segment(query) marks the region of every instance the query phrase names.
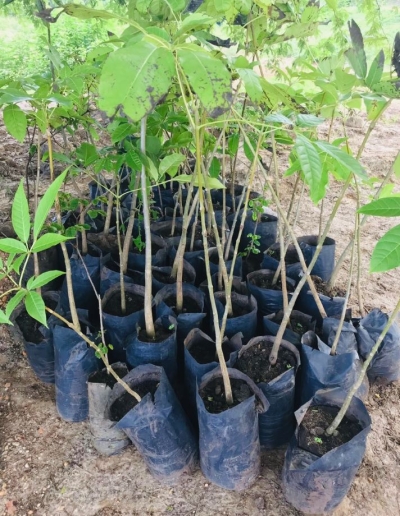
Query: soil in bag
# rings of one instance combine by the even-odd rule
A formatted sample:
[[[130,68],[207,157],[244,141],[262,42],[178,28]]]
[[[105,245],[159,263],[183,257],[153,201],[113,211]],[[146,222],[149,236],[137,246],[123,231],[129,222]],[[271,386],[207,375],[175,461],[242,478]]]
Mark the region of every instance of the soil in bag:
[[[259,422],[260,444],[269,448],[275,448],[287,443],[290,439],[295,429],[295,420],[294,416],[295,404],[295,381],[297,369],[300,364],[300,355],[296,348],[286,340],[281,343],[276,364],[272,366],[269,362],[269,358],[275,339],[266,335],[265,337],[257,337],[253,339],[239,351],[235,367],[252,379],[265,395],[270,404],[267,414],[259,414]]]
[[[309,514],[331,514],[342,501],[347,494],[356,475],[365,453],[367,436],[371,427],[371,419],[365,406],[359,398],[353,397],[346,413],[346,419],[339,427],[339,433],[329,440],[323,433],[332,421],[335,415],[343,404],[346,394],[342,389],[332,389],[320,390],[304,405],[295,414],[298,426],[287,448],[283,470],[282,481],[282,488],[286,500],[302,513]]]
[[[337,429],[332,435],[327,435],[325,431],[333,421],[339,411],[338,407],[317,405],[313,405],[306,413],[299,427],[298,439],[299,443],[299,447],[319,457],[340,446],[348,442],[355,436],[363,430],[358,421],[344,417]]]
[[[107,456],[117,454],[124,450],[131,443],[124,432],[116,427],[114,422],[109,419],[106,409],[109,401],[112,389],[117,381],[111,373],[108,373],[106,368],[91,374],[88,379],[89,415],[89,424],[93,445],[100,454]],[[122,363],[115,363],[111,365],[114,372],[121,378],[125,376],[128,372],[126,365]]]
[[[258,418],[259,414],[267,410],[269,403],[261,391],[252,380],[238,370],[227,368],[233,393],[233,404],[228,405],[225,398],[225,391],[220,369],[212,370],[203,377],[198,390],[197,401],[199,428],[200,460],[201,468],[206,478],[223,488],[239,491],[248,488],[258,478],[261,463]]]
[[[257,344],[248,348],[236,362],[235,367],[251,378],[257,384],[263,382],[268,383],[279,376],[297,365],[296,359],[292,352],[281,346],[279,352],[277,363],[273,366],[269,363],[269,356],[272,349],[273,342],[263,340]]]
[[[119,421],[133,408],[139,403],[131,394],[126,391],[117,399],[113,402],[110,408],[109,413],[110,420],[115,422]],[[155,380],[148,380],[134,386],[134,391],[142,398],[147,394],[151,394],[151,399],[154,400],[154,395],[159,385],[159,381]]]
[[[192,472],[197,462],[198,452],[197,444],[187,419],[166,376],[165,371],[160,367],[148,364],[135,368],[122,379],[137,393],[142,397],[139,403],[118,384],[113,389],[107,411],[111,419],[119,419],[115,426],[123,430],[133,443],[148,467],[152,475],[161,482],[171,484],[177,483],[184,475]]]
[[[48,324],[47,328],[27,314],[25,306],[21,305],[11,314],[11,320],[14,324],[10,329],[10,333],[17,339],[23,341],[26,354],[29,363],[37,377],[44,383],[54,383],[54,351],[52,329],[56,318],[46,311],[46,316]],[[59,299],[59,292],[45,292],[43,295],[45,305],[54,310],[57,308]]]

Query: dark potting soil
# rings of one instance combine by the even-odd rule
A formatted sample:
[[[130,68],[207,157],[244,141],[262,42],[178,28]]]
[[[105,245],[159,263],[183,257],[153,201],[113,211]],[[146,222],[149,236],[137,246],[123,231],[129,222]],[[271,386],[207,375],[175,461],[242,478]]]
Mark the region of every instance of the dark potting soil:
[[[183,306],[181,314],[182,313],[200,313],[201,311],[199,306],[196,301],[191,298],[192,297],[184,296],[183,299]],[[176,296],[171,296],[165,299],[164,300],[165,304],[175,311],[176,307]]]
[[[115,422],[119,421],[133,408],[139,403],[132,395],[125,391],[118,399],[114,401],[110,408],[109,414],[110,420]],[[159,385],[159,382],[155,380],[150,380],[142,383],[136,386],[132,387],[132,390],[138,394],[142,399],[146,394],[151,393],[153,399],[154,399],[154,395]]]
[[[111,388],[117,383],[117,381],[112,374],[108,373],[104,368],[103,370],[95,372],[89,379],[90,383],[96,383],[105,384]],[[126,369],[119,368],[117,367],[113,367],[114,370],[121,379],[126,373]]]
[[[164,341],[170,337],[173,330],[173,328],[170,330],[164,328],[159,326],[155,328],[156,334],[154,338],[152,338],[148,337],[146,330],[147,329],[142,329],[139,331],[138,338],[141,342],[152,343],[159,343]]]
[[[335,435],[327,436],[325,431],[333,421],[339,410],[337,407],[321,406],[314,406],[309,408],[299,428],[299,447],[312,453],[317,456],[321,456],[335,448],[349,441],[363,429],[358,422],[345,417],[340,424]]]
[[[248,306],[248,304],[245,305],[237,303],[232,300],[232,313],[228,315],[228,319],[232,319],[233,318],[242,316],[247,314],[251,312],[251,307]],[[225,307],[226,303],[226,299],[223,297],[219,298],[219,299]]]
[[[247,274],[254,272],[260,269],[261,268],[261,264],[263,257],[262,253],[258,254],[250,253],[244,260],[243,265],[244,269],[245,269]]]
[[[218,252],[213,252],[212,254],[211,252],[209,259],[210,257],[210,262],[211,262],[216,265],[219,265],[219,257]],[[233,256],[232,250],[228,256],[228,260],[231,260]]]
[[[294,264],[299,262],[299,258],[296,250],[294,246],[290,245],[287,250],[287,251],[285,255],[285,263],[288,265]],[[278,261],[280,261],[280,247],[278,246],[274,246],[269,249],[268,249],[266,253],[270,256]]]
[[[34,319],[24,310],[20,314],[16,319],[16,322],[22,333],[25,340],[34,344],[38,344],[42,342],[44,338],[42,334],[39,330],[39,327],[43,325]],[[57,301],[53,300],[45,300],[45,305],[54,310],[57,305]],[[48,319],[51,314],[46,311],[46,318]]]
[[[108,301],[103,309],[105,313],[110,315],[123,317],[125,314],[126,316],[141,310],[144,308],[144,298],[140,296],[131,294],[130,292],[125,292],[126,308],[126,313],[122,315],[121,308],[121,292],[117,291]]]
[[[273,290],[277,290],[282,291],[282,282],[280,276],[277,281],[274,285],[272,284],[273,276],[260,275],[253,278],[249,281],[254,285],[264,289]],[[294,291],[293,285],[287,284],[287,291],[290,293]]]
[[[291,316],[289,320],[288,327],[290,329],[294,332],[301,336],[308,331],[308,327],[297,320],[297,317],[293,316]],[[272,321],[278,324],[281,324],[283,317],[283,312],[279,312],[275,317],[273,317]]]
[[[215,343],[205,340],[204,340],[197,343],[189,349],[189,352],[196,361],[200,364],[208,364],[212,362],[218,361]],[[225,360],[228,360],[232,351],[232,349],[226,344],[230,344],[227,342],[222,343],[222,348]]]
[[[314,283],[316,289],[318,293],[325,295],[329,297],[345,297],[346,293],[346,291],[337,287],[333,286],[332,290],[328,288],[328,284],[322,280],[322,279],[317,276],[311,276],[312,279]]]
[[[269,356],[272,349],[272,343],[266,341],[262,341],[247,350],[237,361],[235,365],[235,368],[241,371],[252,379],[257,384],[262,382],[268,383],[296,365],[296,360],[294,355],[288,350],[282,346],[279,348],[278,359],[276,365],[272,366],[269,361]]]
[[[203,340],[193,345],[189,350],[189,352],[194,359],[200,364],[207,364],[213,362],[217,360],[216,349],[215,343],[207,340]]]
[[[160,271],[157,271],[153,270],[152,273],[155,279],[162,283],[167,284],[172,284],[176,283],[176,278],[173,277],[167,274]],[[183,282],[191,283],[190,282],[190,278],[184,269],[183,274]]]
[[[222,377],[218,377],[209,382],[204,388],[198,392],[203,400],[206,410],[211,413],[216,414],[223,412],[238,405],[253,395],[253,392],[244,380],[234,379],[230,379],[233,397],[233,405],[228,405],[225,398],[225,392]]]

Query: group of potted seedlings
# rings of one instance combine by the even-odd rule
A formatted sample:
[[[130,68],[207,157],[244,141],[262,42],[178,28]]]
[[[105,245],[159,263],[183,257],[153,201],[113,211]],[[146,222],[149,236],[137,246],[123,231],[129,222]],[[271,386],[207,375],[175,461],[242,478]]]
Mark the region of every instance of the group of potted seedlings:
[[[393,381],[399,378],[400,330],[393,323],[364,378],[360,374],[364,362],[389,318],[376,309],[363,318],[352,318],[345,299],[324,294],[335,267],[335,240],[326,236],[320,251],[318,235],[300,237],[283,250],[277,240],[278,216],[264,205],[264,194],[251,191],[237,184],[206,192],[212,205],[198,205],[199,188],[175,182],[153,188],[149,197],[153,218],[146,233],[145,198],[123,191],[129,169],[120,169],[117,181],[91,184],[92,203],[99,210],[94,214],[64,213],[64,224],[75,218],[85,222],[76,238],[65,243],[72,290],[66,277],[58,277],[41,292],[48,311],[47,328],[30,317],[23,305],[12,312],[13,333],[23,339],[28,360],[37,376],[46,383],[55,383],[57,413],[68,422],[88,420],[94,446],[103,456],[120,453],[133,442],[152,474],[163,483],[177,483],[198,465],[208,480],[226,489],[244,490],[257,480],[260,470],[260,445],[270,449],[288,445],[283,470],[283,490],[288,501],[301,511],[312,513],[332,511],[344,498],[362,461],[371,421],[363,401],[368,394],[368,379]],[[42,252],[42,258],[52,260],[51,269],[66,269],[63,254],[50,249]],[[122,249],[128,237],[115,231],[122,225],[128,229],[125,213],[134,214],[125,266]],[[340,425],[332,425],[347,396],[361,378]],[[280,344],[276,347],[278,333],[292,297],[297,296]],[[305,275],[319,289],[312,291],[308,283],[296,291],[296,286]],[[146,248],[151,250],[150,283],[146,277]],[[253,201],[247,211],[241,207],[246,196]],[[79,322],[79,332],[74,328],[73,311]],[[203,228],[197,214],[204,209]],[[108,196],[118,201],[106,203]]]
[[[165,483],[176,483],[199,465],[206,479],[225,489],[244,490],[257,480],[260,470],[260,449],[287,446],[282,479],[285,498],[304,513],[329,513],[345,498],[363,458],[371,421],[363,401],[368,394],[369,380],[391,382],[400,379],[400,331],[394,320],[399,305],[390,317],[376,308],[364,317],[353,318],[348,304],[357,238],[352,240],[349,287],[342,297],[331,292],[340,261],[335,265],[335,240],[327,235],[342,198],[356,175],[365,180],[365,170],[340,144],[319,141],[316,128],[324,119],[304,110],[325,107],[325,92],[309,102],[304,94],[271,83],[253,71],[263,28],[246,22],[246,54],[230,61],[204,39],[205,29],[215,24],[221,14],[188,13],[175,2],[168,5],[165,29],[159,27],[159,12],[146,21],[146,9],[126,20],[129,26],[120,39],[111,38],[109,49],[99,52],[102,66],[98,92],[100,105],[111,117],[110,130],[115,147],[99,154],[93,144],[83,143],[66,171],[55,178],[51,130],[60,117],[71,120],[66,107],[53,114],[63,97],[39,88],[24,98],[33,105],[29,116],[46,138],[51,184],[39,203],[36,185],[33,222],[22,182],[14,199],[12,220],[17,239],[0,239],[0,250],[9,254],[7,262],[0,261],[0,277],[12,281],[7,309],[0,313],[0,323],[12,322],[11,331],[23,340],[31,367],[42,381],[55,384],[57,411],[64,421],[89,421],[94,447],[103,455],[113,455],[134,444],[154,477]],[[303,202],[296,185],[305,182],[316,205],[324,196],[330,172],[343,185],[325,227],[317,235],[295,236],[296,207]],[[291,148],[289,172],[297,175],[290,207],[284,210],[279,193],[278,144]],[[361,33],[353,23],[351,61],[362,86],[367,72]],[[73,199],[61,193],[63,181],[76,186],[76,164],[92,178],[89,194]],[[122,17],[69,3],[62,12],[85,19]],[[250,163],[242,186],[235,181],[237,159],[242,149]],[[10,86],[0,98],[15,113],[21,95]],[[274,21],[286,20],[294,30],[299,20],[279,4]],[[366,82],[371,87],[382,77],[383,63],[379,58]],[[317,23],[320,7],[310,2],[304,12]],[[64,88],[69,71],[64,67],[53,80]],[[244,117],[249,99],[259,109],[258,116]],[[266,190],[253,191],[257,173],[261,172]],[[245,95],[231,85],[240,78],[246,89]],[[359,155],[382,111],[372,121]],[[99,69],[92,65],[87,72],[92,82]],[[268,167],[261,156],[268,151],[273,154]],[[54,221],[45,224],[54,203]],[[251,62],[247,52],[252,44],[255,53]],[[271,7],[261,2],[256,11]],[[267,198],[278,212],[269,210]],[[358,217],[354,231],[359,238]],[[87,120],[79,114],[78,125]]]

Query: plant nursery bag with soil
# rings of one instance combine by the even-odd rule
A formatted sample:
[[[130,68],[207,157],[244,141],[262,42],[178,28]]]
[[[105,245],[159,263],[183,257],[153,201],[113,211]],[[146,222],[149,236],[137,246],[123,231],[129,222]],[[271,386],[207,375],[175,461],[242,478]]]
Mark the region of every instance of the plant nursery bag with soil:
[[[56,403],[57,411],[63,420],[73,422],[79,422],[87,419],[89,409],[87,381],[90,374],[100,368],[100,360],[96,358],[94,348],[92,348],[73,330],[64,326],[58,320],[53,329],[53,337],[55,356],[55,377]],[[90,333],[86,332],[90,327],[87,322],[87,311],[79,311],[79,319],[82,324],[82,332],[86,334],[92,340],[95,338]],[[67,314],[65,319],[70,319]]]
[[[107,411],[108,417],[113,420],[118,420],[116,427],[124,431],[135,446],[153,476],[162,483],[175,484],[182,480],[183,475],[193,473],[198,461],[198,446],[187,418],[169,382],[164,370],[160,367],[148,364],[137,367],[129,373],[123,379],[131,389],[140,394],[142,398],[139,403],[119,384],[115,384],[109,403]]]
[[[197,387],[201,379],[208,372],[218,368],[218,360],[215,342],[207,335],[199,329],[192,329],[185,340],[184,347],[184,367],[185,399],[191,416],[195,416],[197,425],[196,395]],[[224,338],[222,348],[227,367],[231,367],[236,359],[236,353],[242,346],[242,334],[238,333],[230,339]]]
[[[297,422],[297,429],[291,440],[286,453],[282,476],[283,482],[283,490],[286,500],[298,510],[306,514],[330,514],[342,501],[347,494],[356,475],[365,453],[367,436],[371,428],[371,419],[365,406],[360,399],[354,396],[346,415],[347,421],[343,420],[338,429],[340,435],[329,442],[324,432],[325,428],[316,425],[312,430],[318,437],[314,437],[306,432],[302,424],[307,416],[318,407],[325,407],[330,414],[330,424],[344,401],[346,394],[340,388],[318,391],[313,398],[300,408],[295,414]],[[318,443],[330,450],[323,454],[316,452],[319,447]]]
[[[92,438],[93,445],[98,452],[103,455],[108,456],[114,455],[119,453],[130,445],[130,441],[124,431],[116,428],[115,423],[107,418],[106,411],[112,390],[117,380],[105,369],[89,374],[88,383],[89,419],[89,426]],[[123,378],[128,372],[126,365],[121,363],[115,363],[110,365],[120,378]]]
[[[128,338],[126,342],[126,356],[127,362],[130,367],[134,368],[140,365],[151,364],[163,367],[170,381],[174,382],[178,370],[177,362],[176,319],[170,316],[166,315],[161,317],[155,322],[156,332],[156,340],[148,338],[145,329],[141,329]]]
[[[301,336],[308,331],[315,331],[315,322],[310,315],[307,315],[293,309],[290,316],[290,328],[286,328],[282,338],[298,347],[301,345]],[[263,317],[263,327],[265,335],[276,336],[283,318],[283,311],[268,315]]]
[[[279,351],[277,364],[272,367],[269,363],[269,357],[275,338],[268,336],[252,338],[249,343],[241,348],[234,366],[252,379],[264,394],[270,404],[267,412],[259,415],[259,425],[260,445],[269,448],[276,448],[288,442],[292,436],[295,429],[295,420],[294,416],[295,404],[295,383],[296,373],[300,363],[300,355],[298,350],[289,342],[282,340]]]
[[[144,323],[144,287],[139,285],[125,284],[126,315],[121,314],[121,294],[120,285],[116,284],[109,289],[103,298],[102,302],[103,322],[104,326],[106,343],[111,344],[113,348],[109,350],[109,355],[110,361],[126,361],[126,339],[136,333],[137,326],[143,327]]]
[[[321,389],[340,387],[347,392],[353,385],[357,379],[362,367],[362,363],[356,351],[347,352],[342,354],[331,355],[331,348],[319,339],[317,335],[313,332],[308,332],[302,336],[302,344],[300,349],[301,357],[300,394],[301,405],[310,400],[315,393]],[[369,388],[367,379],[362,384],[355,395],[363,400],[367,397]]]
[[[254,296],[248,294],[248,296],[232,292],[231,295],[232,308],[233,312],[232,316],[228,316],[226,321],[225,334],[228,338],[232,337],[238,333],[241,332],[243,336],[243,344],[247,343],[250,339],[256,335],[257,327],[257,302]],[[220,325],[221,325],[225,309],[225,292],[215,292],[214,294],[218,315]],[[214,322],[212,317],[211,320],[211,331],[214,335]]]
[[[380,347],[371,362],[367,371],[368,377],[371,381],[378,381],[382,383],[388,383],[396,381],[400,379],[400,329],[397,323],[394,322],[386,334]],[[361,320],[358,327],[357,332],[358,349],[361,357],[365,360],[388,321],[389,316],[378,309],[374,309]]]
[[[11,315],[10,320],[14,323],[9,328],[10,333],[18,340],[23,341],[25,350],[29,364],[36,375],[42,382],[51,384],[55,383],[54,362],[53,327],[56,320],[55,316],[48,317],[47,322],[48,326],[47,328],[31,317],[27,313],[24,305],[20,305]],[[43,297],[45,304],[56,311],[59,301],[59,292],[44,292]]]
[[[237,491],[245,490],[252,485],[259,475],[261,462],[258,419],[259,413],[264,413],[268,409],[269,404],[265,396],[252,380],[238,370],[228,369],[234,397],[234,406],[227,406],[220,368],[206,374],[202,379],[197,392],[197,402],[199,426],[200,460],[201,469],[206,478],[222,488]]]
[[[326,237],[319,255],[312,269],[311,274],[320,277],[323,281],[328,282],[332,275],[335,265],[335,240],[329,237]],[[306,264],[309,266],[316,252],[319,238],[318,236],[313,235],[309,236],[304,236],[296,238],[303,253]]]

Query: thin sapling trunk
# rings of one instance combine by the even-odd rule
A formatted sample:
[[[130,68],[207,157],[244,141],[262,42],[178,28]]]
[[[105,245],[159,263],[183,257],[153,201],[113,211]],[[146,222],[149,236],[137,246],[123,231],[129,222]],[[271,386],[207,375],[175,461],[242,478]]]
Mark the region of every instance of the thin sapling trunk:
[[[155,339],[155,330],[152,309],[152,248],[150,224],[150,219],[148,198],[147,183],[146,170],[144,165],[142,165],[141,174],[141,185],[143,209],[145,240],[145,291],[144,310],[146,331],[148,338]],[[141,151],[145,156],[146,152],[146,128],[147,118],[143,117],[141,121]]]

